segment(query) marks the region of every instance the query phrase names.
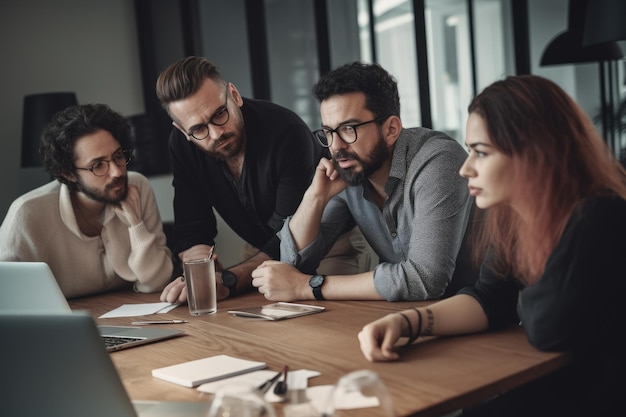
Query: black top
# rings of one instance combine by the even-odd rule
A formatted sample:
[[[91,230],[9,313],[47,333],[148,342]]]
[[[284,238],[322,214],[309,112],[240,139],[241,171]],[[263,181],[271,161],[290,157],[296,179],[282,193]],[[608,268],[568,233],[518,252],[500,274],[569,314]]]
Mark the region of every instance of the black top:
[[[213,245],[217,230],[213,208],[235,232],[248,243],[262,250],[275,259],[279,259],[279,240],[274,233],[281,228],[285,218],[294,213],[312,179],[316,166],[324,149],[316,144],[309,128],[294,112],[267,101],[245,99],[241,109],[245,125],[246,142],[245,159],[241,182],[236,184],[225,163],[211,157],[191,142],[177,129],[173,129],[169,139],[170,154],[173,172],[175,228],[175,255],[197,244]]]
[[[488,316],[490,328],[497,328],[510,323],[521,321],[530,343],[541,351],[571,351],[573,358],[572,365],[550,377],[550,383],[538,382],[536,391],[531,397],[535,404],[538,397],[544,397],[551,404],[541,404],[541,413],[557,409],[557,415],[603,415],[617,405],[626,372],[625,350],[623,341],[624,323],[622,301],[626,288],[626,272],[624,260],[626,253],[626,201],[618,197],[592,197],[581,203],[571,216],[560,240],[547,261],[544,273],[534,285],[524,286],[514,279],[500,279],[490,269],[488,259],[482,266],[479,279],[475,286],[459,291],[477,298]],[[522,415],[526,412],[540,412],[529,408],[533,404],[517,405],[519,414],[507,415]]]

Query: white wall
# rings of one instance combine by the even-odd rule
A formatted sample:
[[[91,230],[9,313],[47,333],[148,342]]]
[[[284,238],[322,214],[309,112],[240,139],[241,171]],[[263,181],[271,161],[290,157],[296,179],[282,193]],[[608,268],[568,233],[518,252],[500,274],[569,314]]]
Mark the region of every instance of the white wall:
[[[60,91],[74,91],[80,104],[103,102],[126,117],[144,112],[138,42],[133,0],[0,0],[0,50],[3,54],[0,69],[2,92],[0,99],[0,219],[3,219],[12,201],[21,194],[47,181],[48,177],[41,168],[20,169],[23,96],[30,94]],[[218,218],[220,257],[225,266],[239,261],[241,240]],[[164,221],[173,221],[171,176],[165,176],[151,179]]]

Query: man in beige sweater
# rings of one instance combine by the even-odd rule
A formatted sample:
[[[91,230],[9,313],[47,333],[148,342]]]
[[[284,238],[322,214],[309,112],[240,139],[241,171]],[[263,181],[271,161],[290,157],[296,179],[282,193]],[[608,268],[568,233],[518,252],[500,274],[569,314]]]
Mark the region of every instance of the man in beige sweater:
[[[53,272],[65,296],[71,298],[102,292],[134,284],[134,290],[142,292],[159,292],[170,280],[173,268],[154,194],[147,179],[139,173],[126,171],[132,155],[132,140],[130,126],[125,118],[100,103],[71,107],[56,114],[46,127],[42,136],[41,151],[45,169],[55,180],[21,196],[13,202],[0,228],[0,261],[38,261],[47,263]]]

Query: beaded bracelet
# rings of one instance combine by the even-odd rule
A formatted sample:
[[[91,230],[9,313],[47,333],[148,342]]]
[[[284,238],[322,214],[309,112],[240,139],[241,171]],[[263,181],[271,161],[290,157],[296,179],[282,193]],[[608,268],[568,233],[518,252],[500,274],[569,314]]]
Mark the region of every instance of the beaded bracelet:
[[[412,325],[410,319],[404,313],[400,312],[396,313],[400,315],[405,319],[406,323],[407,321],[409,335],[409,339],[407,343],[404,345],[406,346],[410,345],[414,339],[413,340],[413,336]]]
[[[418,327],[417,325],[416,333],[412,336],[407,344],[411,344],[418,338],[419,338],[422,332],[421,327],[422,329],[422,315],[420,311],[416,308],[412,307],[413,310],[415,310],[418,316]]]

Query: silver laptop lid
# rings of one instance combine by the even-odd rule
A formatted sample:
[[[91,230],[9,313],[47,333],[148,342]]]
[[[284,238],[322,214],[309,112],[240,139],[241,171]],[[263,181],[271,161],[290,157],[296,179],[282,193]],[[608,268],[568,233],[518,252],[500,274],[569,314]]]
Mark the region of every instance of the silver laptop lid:
[[[64,295],[60,289],[52,272],[47,264],[42,262],[0,262],[0,314],[12,313],[17,314],[69,313],[71,310]]]
[[[71,309],[48,265],[42,262],[0,262],[0,314],[56,314],[71,313]],[[119,341],[123,339],[124,344],[117,344],[107,347],[110,352],[175,337],[184,334],[184,330],[167,328],[153,328],[122,326],[98,326],[101,335],[115,338]]]
[[[3,379],[11,393],[0,400],[0,415],[13,417],[50,416],[77,417],[136,417],[135,410],[103,344],[92,318],[86,312],[75,312],[70,314],[20,315],[8,314],[0,315],[0,333],[8,335],[0,356],[0,367],[3,371]]]

